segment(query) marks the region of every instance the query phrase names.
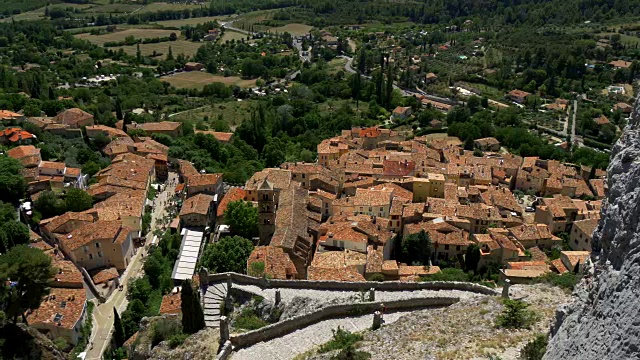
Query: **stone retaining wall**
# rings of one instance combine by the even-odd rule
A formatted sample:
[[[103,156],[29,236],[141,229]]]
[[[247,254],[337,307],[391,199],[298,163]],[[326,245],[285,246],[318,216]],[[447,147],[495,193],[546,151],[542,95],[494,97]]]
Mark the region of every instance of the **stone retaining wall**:
[[[429,307],[449,306],[459,301],[459,298],[453,298],[441,297],[439,298],[424,298],[401,300],[382,302],[371,302],[328,306],[312,313],[300,315],[253,331],[231,336],[230,340],[234,348],[242,348],[285,335],[297,330],[329,318],[356,316],[371,314],[373,320],[373,312],[380,309],[383,303],[387,310],[404,310]]]
[[[224,360],[228,359],[231,354],[233,350],[232,344],[231,342],[227,340],[223,345],[216,357],[216,360]]]
[[[456,290],[465,291],[487,295],[495,295],[499,294],[495,290],[485,286],[468,282],[451,282],[441,281],[407,282],[396,281],[374,282],[370,281],[362,282],[316,281],[312,280],[270,280],[261,278],[257,278],[237,273],[228,273],[210,274],[206,273],[200,275],[205,275],[208,280],[206,283],[222,282],[226,281],[230,276],[233,283],[258,286],[262,288],[285,288],[323,290],[350,291],[365,291],[371,288],[383,291],[401,291],[424,290]],[[204,284],[201,277],[201,284]]]

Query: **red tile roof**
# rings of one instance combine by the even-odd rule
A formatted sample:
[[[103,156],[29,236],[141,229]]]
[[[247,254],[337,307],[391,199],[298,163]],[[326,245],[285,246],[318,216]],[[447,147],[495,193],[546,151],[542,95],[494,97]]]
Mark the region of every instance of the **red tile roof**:
[[[246,191],[243,189],[237,187],[233,187],[229,189],[220,202],[217,208],[217,216],[219,217],[224,216],[224,212],[225,212],[227,208],[229,203],[240,200],[246,200]]]

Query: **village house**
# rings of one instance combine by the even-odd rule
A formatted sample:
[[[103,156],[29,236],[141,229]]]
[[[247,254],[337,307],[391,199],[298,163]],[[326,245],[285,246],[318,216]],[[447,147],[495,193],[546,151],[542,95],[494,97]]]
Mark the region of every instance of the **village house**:
[[[614,112],[619,111],[624,114],[631,114],[633,110],[633,106],[629,105],[630,104],[620,102],[620,103],[615,104],[612,111]]]
[[[520,90],[517,89],[510,91],[507,95],[508,98],[515,102],[521,104],[525,104],[526,100],[531,94],[527,92]]]
[[[111,139],[119,137],[129,137],[123,130],[102,125],[92,125],[90,126],[86,126],[85,130],[88,138],[93,140],[99,135],[101,135]]]
[[[561,251],[560,258],[563,264],[567,270],[577,273],[581,273],[584,269],[584,265],[587,260],[591,255],[591,251]]]
[[[429,84],[433,83],[437,81],[438,77],[437,75],[431,72],[430,72],[425,75],[425,84]]]
[[[523,250],[516,245],[508,236],[504,229],[489,229],[487,233],[481,234],[472,234],[472,241],[476,243],[480,249],[481,257],[478,266],[480,268],[492,263],[503,264],[512,261],[518,261],[521,255],[524,255]]]
[[[573,223],[572,230],[570,234],[569,242],[569,246],[572,250],[577,251],[586,251],[590,252],[592,249],[592,243],[593,233],[597,227],[600,219],[593,218],[593,219],[578,220]]]
[[[64,338],[69,339],[72,344],[77,344],[82,336],[82,328],[87,318],[86,292],[84,288],[75,289],[73,288],[51,288],[50,292],[41,303],[37,309],[28,311],[26,315],[29,326],[36,329],[51,339]]]
[[[113,266],[120,271],[124,271],[128,265],[134,253],[132,237],[138,233],[130,228],[122,225],[120,221],[109,221],[99,220],[95,222],[87,224],[70,232],[69,234],[56,236],[61,250],[76,264],[89,270],[109,266]]]
[[[524,224],[516,227],[508,228],[509,235],[513,237],[517,241],[526,249],[534,247],[549,249],[553,248],[555,246],[561,246],[563,240],[552,234],[549,229],[548,225],[539,223],[537,224]]]
[[[94,116],[78,108],[73,108],[62,111],[52,120],[58,124],[67,126],[73,129],[79,129],[83,127],[90,126],[94,125]]]
[[[141,124],[134,123],[127,126],[127,131],[130,131],[136,129],[144,130],[148,135],[157,134],[162,134],[167,135],[173,138],[177,138],[182,136],[182,122],[175,122],[165,121],[163,122],[157,122],[139,123]]]
[[[355,281],[365,281],[364,274],[365,270],[367,255],[364,253],[347,250],[339,250],[335,251],[331,251],[316,253],[308,270],[308,280]]]
[[[8,150],[7,155],[19,161],[26,168],[32,168],[37,167],[41,162],[41,154],[40,149],[32,145],[25,145],[21,146],[18,146]]]
[[[319,164],[323,166],[327,167],[334,162],[339,161],[340,157],[344,154],[349,150],[349,146],[339,138],[324,139],[317,147],[318,159]]]
[[[413,189],[413,202],[424,202],[428,198],[444,198],[444,190],[445,178],[443,174],[435,173],[423,174],[423,177],[412,177]]]
[[[32,143],[36,138],[36,136],[20,128],[15,127],[6,128],[0,131],[0,143],[4,144],[17,145],[27,145]]]
[[[393,110],[392,114],[392,118],[396,119],[400,119],[402,120],[407,118],[412,115],[412,111],[411,107],[404,107],[398,106]]]
[[[615,60],[608,63],[610,65],[616,69],[625,69],[629,68],[632,64],[632,62],[621,60]]]
[[[25,120],[25,116],[8,110],[0,110],[0,121],[4,126],[9,125],[15,125]]]
[[[472,244],[469,238],[469,232],[448,223],[442,218],[438,218],[430,221],[405,225],[403,234],[405,238],[410,235],[419,233],[423,230],[428,234],[433,246],[433,256],[434,260],[454,260],[459,256],[464,255],[468,246]]]
[[[269,240],[275,231],[275,221],[277,205],[278,205],[281,191],[290,187],[292,178],[291,171],[287,170],[268,168],[256,173],[249,179],[245,185],[246,197],[247,201],[257,202],[259,211],[259,232],[261,244],[268,244]]]
[[[216,223],[225,224],[224,214],[228,207],[229,203],[236,201],[245,200],[247,199],[247,195],[245,190],[241,188],[237,187],[231,187],[223,196],[222,200],[220,200],[216,210]]]
[[[181,290],[178,286],[170,293],[163,296],[159,312],[160,315],[176,315],[181,314]]]
[[[483,138],[474,140],[474,147],[480,150],[487,151],[497,152],[500,151],[500,143],[496,138],[490,137],[486,137],[488,138]]]
[[[187,198],[182,206],[179,216],[183,227],[195,227],[204,228],[213,224],[215,213],[215,206],[214,197],[212,196],[200,193],[191,197]]]
[[[571,226],[575,221],[584,219],[599,218],[599,213],[601,205],[601,201],[593,201],[573,200],[566,196],[560,195],[556,195],[552,198],[540,198],[541,203],[536,207],[535,218],[535,222],[541,224],[546,224],[551,232],[555,234],[562,232],[571,233]]]
[[[281,248],[288,254],[296,269],[298,278],[306,278],[307,274],[306,270],[311,261],[313,250],[314,239],[308,234],[307,197],[307,191],[294,184],[290,184],[288,188],[280,191],[278,205],[275,217],[275,229],[269,243],[269,245]]]
[[[214,174],[198,174],[190,177],[186,183],[187,198],[197,194],[206,194],[219,197],[222,195],[223,187],[223,174],[219,173]]]

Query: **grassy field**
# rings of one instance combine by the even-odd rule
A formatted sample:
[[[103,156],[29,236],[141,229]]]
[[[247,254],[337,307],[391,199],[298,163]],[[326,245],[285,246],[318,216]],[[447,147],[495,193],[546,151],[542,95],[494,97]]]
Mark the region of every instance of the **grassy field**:
[[[344,67],[347,61],[346,59],[342,58],[337,58],[330,60],[327,64],[328,71],[331,75],[335,74],[339,71],[344,71]]]
[[[202,89],[205,85],[217,82],[221,82],[227,85],[235,85],[246,88],[255,86],[255,80],[246,80],[239,78],[241,77],[233,76],[225,77],[204,72],[194,71],[192,72],[185,72],[170,76],[161,78],[161,80],[165,81],[178,88],[191,88]]]
[[[220,115],[224,121],[226,121],[233,130],[244,121],[250,118],[252,108],[255,103],[248,101],[230,101],[182,113],[172,118],[172,120],[179,121],[195,121],[203,119],[206,116],[212,121],[216,120]]]
[[[125,40],[126,37],[131,36],[137,39],[142,39],[160,37],[168,37],[172,33],[177,32],[172,30],[156,29],[143,29],[127,29],[122,31],[118,31],[101,35],[92,35],[88,33],[74,35],[78,38],[87,40],[94,44],[101,46],[107,42],[117,42]]]
[[[142,7],[142,5],[136,4],[119,4],[113,3],[115,4],[106,4],[102,5],[94,6],[84,11],[85,13],[98,14],[102,13],[103,14],[119,14],[130,13]]]
[[[304,35],[310,32],[313,27],[305,24],[293,23],[278,27],[269,29],[272,33],[276,32],[281,33],[288,32],[294,36]]]
[[[640,44],[640,38],[635,36],[631,36],[624,34],[617,34],[620,35],[620,43],[621,43],[627,46],[635,46],[636,44]],[[598,33],[597,36],[603,37],[607,37],[615,34],[617,33]]]
[[[200,42],[194,42],[183,40],[178,40],[171,42],[165,42],[149,44],[140,44],[140,50],[143,55],[148,56],[153,55],[154,51],[158,54],[164,54],[165,57],[170,47],[174,56],[181,54],[193,56],[200,47],[204,44]],[[131,46],[123,46],[122,49],[128,54],[135,55],[137,51],[137,47],[133,45]]]
[[[246,39],[247,35],[239,33],[239,32],[232,31],[227,29],[224,33],[220,40],[222,43],[233,40],[239,41],[243,39],[247,40]]]
[[[198,9],[202,7],[206,7],[206,5],[200,6],[202,5],[186,4],[176,3],[156,2],[152,2],[145,6],[140,12],[154,12],[172,10],[170,11],[189,9]]]
[[[5,22],[12,21],[12,17],[16,21],[26,21],[37,20],[43,18],[45,11],[45,6],[37,9],[22,13],[14,15],[11,17],[0,19],[0,22]],[[78,9],[82,10],[87,9],[96,5],[88,4],[57,3],[49,5],[50,10],[58,8],[67,9],[67,8]]]

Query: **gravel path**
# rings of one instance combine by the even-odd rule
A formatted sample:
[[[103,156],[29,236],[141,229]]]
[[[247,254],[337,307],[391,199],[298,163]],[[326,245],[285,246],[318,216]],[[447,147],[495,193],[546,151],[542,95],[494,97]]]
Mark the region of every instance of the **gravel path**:
[[[313,348],[329,341],[332,337],[332,330],[337,329],[339,325],[343,329],[353,332],[360,331],[370,328],[372,324],[373,316],[369,314],[364,316],[344,318],[326,320],[296,331],[287,335],[264,342],[258,343],[248,348],[241,349],[231,355],[231,360],[252,360],[259,359],[288,360],[306,352]],[[388,324],[395,322],[402,316],[410,312],[397,312],[385,314],[385,322]]]

